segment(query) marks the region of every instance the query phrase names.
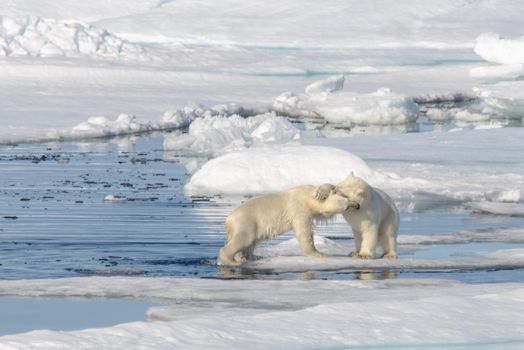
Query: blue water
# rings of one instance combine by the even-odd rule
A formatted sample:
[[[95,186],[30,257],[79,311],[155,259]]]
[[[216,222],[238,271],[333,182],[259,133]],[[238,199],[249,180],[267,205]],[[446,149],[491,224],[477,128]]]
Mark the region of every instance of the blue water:
[[[81,144],[64,143],[48,145],[38,144],[0,147],[0,273],[0,279],[52,278],[91,275],[135,275],[220,278],[222,273],[215,263],[218,250],[225,242],[223,223],[227,215],[238,202],[222,198],[191,198],[184,195],[183,188],[188,176],[177,158],[163,152],[163,135],[139,137],[130,152],[119,151],[119,139],[95,141]],[[401,234],[431,234],[472,229],[524,226],[524,218],[517,218],[488,216],[480,218],[468,211],[442,209],[419,212],[401,212]],[[426,250],[415,253],[420,258],[457,258],[457,250],[487,251],[501,249],[487,243],[462,246],[428,246]],[[511,273],[496,271],[469,274],[465,278],[460,271],[455,277],[471,281],[524,280],[521,270]],[[351,239],[350,227],[342,221],[318,228],[318,234]],[[454,278],[447,272],[424,273],[417,275],[412,271],[398,271],[393,275],[378,275],[372,278],[424,277],[439,278]],[[359,278],[354,272],[346,273],[339,272],[316,273],[313,278],[332,278],[336,279]],[[249,271],[241,278],[300,278],[298,274],[267,275]],[[106,195],[126,196],[127,201],[120,203],[103,202]],[[508,244],[504,248],[523,248],[524,244]],[[276,238],[272,243],[289,239],[291,235]]]
[[[26,298],[2,297],[0,303],[0,336],[21,333],[41,329],[63,331],[69,331],[97,327],[107,327],[126,322],[139,321],[145,321],[147,308],[153,305],[145,302],[116,299],[100,299]]]

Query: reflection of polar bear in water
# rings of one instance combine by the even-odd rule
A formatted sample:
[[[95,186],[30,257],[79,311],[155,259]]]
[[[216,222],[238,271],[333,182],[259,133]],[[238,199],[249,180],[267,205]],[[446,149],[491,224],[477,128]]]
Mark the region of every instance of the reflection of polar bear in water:
[[[399,213],[393,201],[386,193],[379,189],[372,187],[362,179],[355,176],[351,173],[346,179],[337,185],[338,189],[351,200],[360,204],[360,210],[349,210],[344,212],[343,215],[347,222],[351,224],[355,241],[356,251],[350,255],[365,259],[373,258],[378,240],[384,251],[383,258],[395,259],[397,257],[396,248],[396,243],[399,226]],[[317,198],[321,199],[326,197],[333,190],[334,186],[330,184],[324,184],[319,187],[317,193]]]
[[[356,204],[351,202],[333,186],[326,190],[324,198],[320,200],[315,197],[317,189],[313,186],[306,185],[297,187],[288,191],[257,197],[249,200],[234,210],[228,217],[226,221],[226,231],[228,242],[220,251],[218,263],[225,265],[235,265],[247,259],[251,259],[257,242],[266,240],[293,229],[304,255],[321,257],[326,255],[316,250],[313,239],[314,219],[325,219],[348,210]]]

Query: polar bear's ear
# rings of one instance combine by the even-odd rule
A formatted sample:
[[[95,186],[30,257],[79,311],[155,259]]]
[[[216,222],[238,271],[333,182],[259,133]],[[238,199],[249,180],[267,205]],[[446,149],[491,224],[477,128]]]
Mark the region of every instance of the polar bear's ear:
[[[352,170],[350,173],[342,183],[344,183],[348,181],[351,181],[354,177],[354,173]]]

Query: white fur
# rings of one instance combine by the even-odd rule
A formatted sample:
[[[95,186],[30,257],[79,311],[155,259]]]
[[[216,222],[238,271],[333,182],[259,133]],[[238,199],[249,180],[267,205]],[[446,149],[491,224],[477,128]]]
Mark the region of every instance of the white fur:
[[[379,189],[371,186],[362,179],[351,174],[337,186],[339,190],[351,200],[360,204],[360,210],[349,209],[342,214],[346,220],[352,227],[354,235],[356,250],[352,255],[358,257],[366,259],[373,258],[378,242],[382,246],[384,253],[383,258],[395,259],[398,256],[396,250],[399,225],[399,213],[397,208],[393,201],[386,193]]]
[[[295,235],[304,254],[308,256],[326,256],[315,248],[313,238],[314,220],[330,217],[346,210],[350,205],[348,198],[336,191],[331,191],[325,200],[315,199],[316,187],[307,185],[297,187],[287,191],[258,197],[249,200],[234,210],[226,220],[226,231],[228,242],[220,251],[218,263],[224,265],[236,265],[244,260],[252,258],[254,248],[257,242],[271,238],[291,230],[295,230]]]

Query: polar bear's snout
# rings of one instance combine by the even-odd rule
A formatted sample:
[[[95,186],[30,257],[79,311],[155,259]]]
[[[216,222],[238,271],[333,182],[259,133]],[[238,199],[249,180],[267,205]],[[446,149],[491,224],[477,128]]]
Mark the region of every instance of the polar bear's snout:
[[[360,208],[360,204],[357,202],[350,202],[347,207],[346,210],[352,210],[350,209],[359,210]]]

